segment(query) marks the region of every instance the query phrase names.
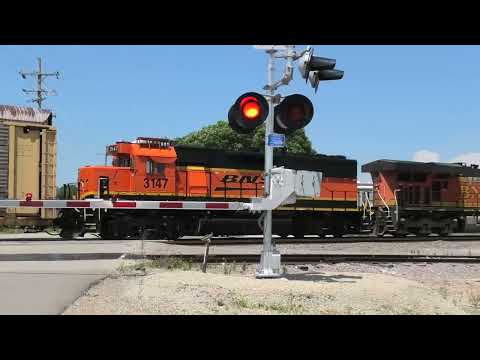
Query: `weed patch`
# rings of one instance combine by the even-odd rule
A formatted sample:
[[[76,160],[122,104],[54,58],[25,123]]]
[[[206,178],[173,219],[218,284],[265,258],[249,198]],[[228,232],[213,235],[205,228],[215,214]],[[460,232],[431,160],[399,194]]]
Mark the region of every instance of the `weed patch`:
[[[180,258],[174,257],[176,258],[168,258],[167,265],[167,269],[172,270],[180,270],[187,271],[191,270],[193,265],[191,261]],[[159,266],[157,267],[164,267],[164,265],[162,264],[158,264]],[[161,261],[159,260],[155,260],[156,262]]]
[[[470,291],[468,297],[470,304],[476,309],[480,309],[480,293],[478,292]]]
[[[182,270],[186,271],[191,270],[193,265],[191,261],[174,257],[176,258],[163,258],[151,260],[139,260],[131,262],[124,262],[119,266],[118,271],[122,273],[126,273],[134,271],[145,271],[148,269],[159,269],[178,270]]]
[[[306,311],[303,304],[298,301],[304,297],[290,294],[285,302],[252,302],[248,300],[245,296],[239,295],[233,297],[232,304],[236,307],[243,309],[260,310],[282,314],[300,314]]]

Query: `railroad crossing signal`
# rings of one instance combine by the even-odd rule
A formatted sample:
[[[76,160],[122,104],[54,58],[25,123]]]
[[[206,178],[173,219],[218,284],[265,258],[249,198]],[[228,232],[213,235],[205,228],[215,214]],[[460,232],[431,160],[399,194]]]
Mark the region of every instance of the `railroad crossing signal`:
[[[267,102],[263,96],[257,93],[250,92],[241,95],[230,109],[228,116],[230,127],[237,132],[245,134],[250,133],[263,124],[268,115],[269,111]],[[308,125],[313,118],[314,110],[312,102],[305,96],[299,94],[296,94],[285,97],[281,103],[274,108],[274,132],[280,134],[289,134]]]
[[[230,127],[236,131],[245,134],[250,133],[265,122],[269,112],[269,107],[265,98],[260,94],[253,92],[249,92],[240,96],[232,106],[229,111],[228,116]]]
[[[286,97],[280,104],[275,107],[274,118],[274,129],[275,133],[285,134],[289,134],[308,125],[312,119],[314,114],[314,110],[312,102],[305,96],[299,94],[295,94]]]
[[[317,92],[320,81],[324,81],[339,80],[343,78],[344,72],[340,70],[335,70],[336,60],[327,58],[313,56],[314,48],[309,47],[303,55],[299,59],[298,67],[302,76],[306,81],[310,80],[311,85],[315,90]]]

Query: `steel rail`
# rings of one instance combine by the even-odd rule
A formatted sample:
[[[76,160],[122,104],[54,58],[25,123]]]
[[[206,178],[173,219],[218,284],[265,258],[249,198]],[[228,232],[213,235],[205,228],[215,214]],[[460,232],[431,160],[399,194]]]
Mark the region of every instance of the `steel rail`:
[[[448,256],[410,255],[369,254],[368,254],[282,254],[282,263],[293,264],[327,263],[350,262],[391,263],[480,263],[480,256]],[[228,263],[232,262],[239,263],[257,263],[260,259],[260,255],[256,254],[210,254],[208,260],[209,263]],[[203,255],[191,254],[172,254],[168,255],[145,255],[146,259],[157,260],[179,259],[195,263],[201,263],[203,260]],[[138,259],[143,257],[136,254],[128,254],[124,259]]]
[[[416,242],[453,241],[480,241],[480,235],[474,235],[470,236],[445,236],[423,237],[374,237],[368,236],[333,238],[276,238],[272,240],[277,244],[313,244],[350,243],[412,243]],[[237,237],[221,238],[211,238],[211,245],[237,245],[262,244],[262,238],[243,238]],[[177,240],[160,240],[168,244],[181,245],[200,245],[204,244],[200,240],[194,239],[181,239]]]

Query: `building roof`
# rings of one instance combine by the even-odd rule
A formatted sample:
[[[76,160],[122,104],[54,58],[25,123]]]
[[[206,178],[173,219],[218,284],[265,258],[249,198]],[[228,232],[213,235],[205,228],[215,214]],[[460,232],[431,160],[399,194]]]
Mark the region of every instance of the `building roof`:
[[[480,169],[476,166],[466,166],[465,164],[457,163],[446,163],[424,162],[390,160],[382,159],[366,164],[362,166],[362,172],[378,172],[387,171],[410,172],[433,173],[443,173],[451,175],[455,175],[476,177],[480,177]]]
[[[23,107],[7,105],[0,105],[0,120],[13,121],[19,121],[33,123],[47,124],[51,125],[53,113],[49,110],[43,109],[36,109],[29,107]]]

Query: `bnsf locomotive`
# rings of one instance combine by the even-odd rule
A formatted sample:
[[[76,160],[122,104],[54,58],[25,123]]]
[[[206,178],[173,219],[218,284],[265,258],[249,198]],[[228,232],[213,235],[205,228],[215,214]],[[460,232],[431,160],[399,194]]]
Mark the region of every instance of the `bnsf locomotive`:
[[[445,235],[455,232],[464,232],[468,218],[473,219],[478,223],[480,212],[480,171],[477,165],[467,166],[461,163],[423,163],[407,161],[378,160],[362,166],[362,171],[371,173],[373,181],[373,208],[374,214],[372,224],[374,233],[381,235],[388,233],[393,233],[400,236],[412,233],[426,235],[433,233]]]
[[[109,199],[215,201],[233,201],[250,202],[251,197],[263,197],[263,171],[264,161],[263,154],[254,152],[235,152],[187,146],[176,146],[168,139],[139,138],[133,142],[119,142],[107,147],[107,154],[113,157],[112,166],[87,166],[79,168],[78,179],[78,199],[100,198]],[[274,165],[297,170],[321,171],[323,175],[320,196],[313,198],[301,198],[295,204],[279,208],[273,214],[273,233],[283,236],[293,235],[299,237],[309,234],[323,235],[328,234],[340,235],[349,232],[358,231],[360,226],[357,203],[357,162],[341,156],[330,156],[322,155],[308,156],[284,154],[275,154]],[[123,238],[136,235],[148,229],[153,237],[173,239],[186,235],[199,235],[210,233],[221,235],[262,234],[262,230],[258,223],[259,215],[242,212],[233,213],[228,211],[179,211],[164,209],[159,210],[109,211],[96,209],[87,215],[70,210],[63,210],[59,222],[63,230],[62,235],[71,237],[73,229],[92,227],[104,238]]]
[[[480,169],[459,164],[422,163],[382,160],[363,165],[362,171],[372,173],[373,189],[357,185],[357,162],[342,156],[315,155],[311,156],[275,153],[274,165],[296,170],[317,171],[323,173],[319,197],[299,198],[295,204],[281,207],[273,211],[273,233],[284,237],[291,235],[301,238],[305,235],[323,236],[329,234],[336,236],[372,230],[378,237],[390,233],[395,235],[439,233],[444,234],[464,230],[467,217],[478,219],[480,212]],[[235,152],[197,147],[176,145],[168,139],[140,138],[132,142],[119,142],[107,147],[107,154],[113,157],[112,166],[85,166],[78,170],[78,198],[82,200],[92,198],[136,200],[221,201],[249,202],[252,197],[263,197],[263,154],[256,152]],[[122,211],[64,209],[56,222],[62,229],[62,236],[67,237],[90,230],[100,233],[101,237],[111,239],[134,237],[147,234],[155,238],[177,239],[182,236],[212,233],[216,235],[233,235],[262,234],[258,214],[243,212],[196,210],[192,211],[167,209]]]

